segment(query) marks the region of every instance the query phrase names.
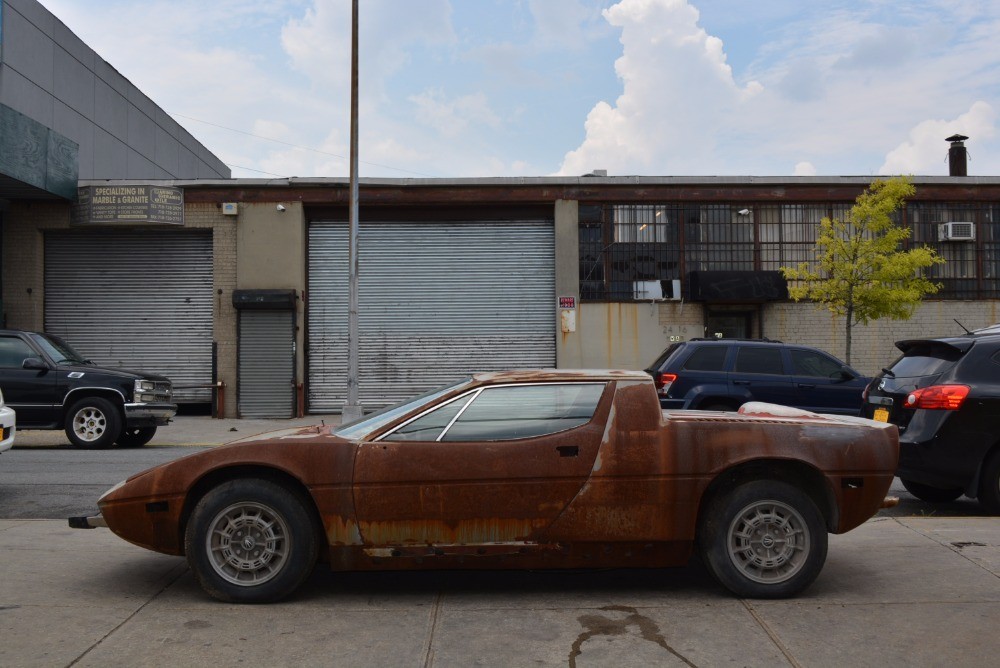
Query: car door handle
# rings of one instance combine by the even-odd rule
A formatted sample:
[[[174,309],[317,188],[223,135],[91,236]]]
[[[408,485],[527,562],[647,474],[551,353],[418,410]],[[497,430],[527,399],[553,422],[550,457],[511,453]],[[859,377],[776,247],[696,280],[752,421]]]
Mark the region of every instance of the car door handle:
[[[801,389],[813,389],[817,386],[814,384],[797,384],[796,386]]]
[[[559,453],[559,457],[577,457],[579,454],[579,446],[557,446],[556,449]]]
[[[735,385],[744,385],[748,386],[752,383],[750,381],[742,380],[734,380],[733,383]]]

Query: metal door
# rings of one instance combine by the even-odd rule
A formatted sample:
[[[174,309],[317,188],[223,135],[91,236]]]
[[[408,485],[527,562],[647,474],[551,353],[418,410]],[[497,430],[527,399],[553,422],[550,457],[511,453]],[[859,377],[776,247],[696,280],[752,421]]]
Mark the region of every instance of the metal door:
[[[238,415],[245,418],[287,418],[295,416],[295,312],[288,310],[241,310],[239,316],[238,368]]]
[[[175,386],[174,399],[180,403],[211,402],[213,321],[213,242],[210,230],[85,230],[49,231],[45,236],[45,330],[66,339],[78,352],[97,363],[167,375]]]
[[[552,221],[420,223],[404,222],[361,224],[359,236],[359,397],[365,410],[389,405],[466,376],[471,372],[521,368],[552,368],[555,364],[554,234]],[[346,400],[348,284],[347,223],[313,222],[309,230],[308,351],[308,401],[310,413],[339,412]]]

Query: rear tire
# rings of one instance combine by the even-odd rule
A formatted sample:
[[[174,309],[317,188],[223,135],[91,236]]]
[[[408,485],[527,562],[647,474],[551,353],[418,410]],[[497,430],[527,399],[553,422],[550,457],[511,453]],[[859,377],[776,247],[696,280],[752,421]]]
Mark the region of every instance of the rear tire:
[[[931,503],[945,503],[953,501],[959,498],[964,492],[961,488],[940,488],[927,485],[913,481],[901,478],[901,482],[906,490],[915,497],[923,501]]]
[[[810,497],[794,485],[774,480],[758,480],[743,484],[711,501],[704,511],[699,529],[699,544],[707,567],[719,583],[740,597],[772,599],[794,596],[808,587],[817,577],[825,562],[828,544],[827,530],[822,515]]]
[[[978,494],[978,500],[982,507],[991,515],[1000,515],[1000,451],[996,451],[986,462],[981,473]]]
[[[120,447],[129,448],[141,447],[147,444],[154,436],[157,430],[155,425],[150,427],[125,427],[121,432],[116,442]]]
[[[218,600],[234,603],[265,603],[279,600],[291,594],[312,572],[318,557],[318,533],[305,500],[285,487],[267,480],[247,478],[228,481],[209,491],[196,505],[185,531],[185,548],[188,562],[197,580],[206,592]]]
[[[88,397],[75,402],[67,412],[64,425],[66,436],[74,447],[88,449],[103,449],[111,447],[121,432],[121,418],[118,408],[109,400],[99,397]]]

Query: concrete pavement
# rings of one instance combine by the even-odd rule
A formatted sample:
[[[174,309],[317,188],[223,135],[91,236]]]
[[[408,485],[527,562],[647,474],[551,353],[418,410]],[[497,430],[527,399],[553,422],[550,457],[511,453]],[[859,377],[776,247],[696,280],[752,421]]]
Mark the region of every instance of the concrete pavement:
[[[736,600],[717,587],[698,564],[679,569],[545,572],[333,574],[321,567],[291,601],[269,606],[232,606],[211,601],[196,585],[184,561],[131,546],[104,530],[69,530],[64,520],[0,520],[0,666],[238,666],[616,666],[925,666],[992,665],[1000,653],[1000,518],[878,518],[845,536],[832,536],[828,561],[819,579],[801,598],[785,601]]]
[[[106,530],[70,530],[64,520],[0,520],[0,666],[163,666],[264,664],[274,666],[580,666],[870,666],[992,665],[1000,653],[1000,517],[878,517],[846,536],[831,536],[829,559],[819,579],[805,595],[789,601],[736,600],[718,587],[698,563],[679,569],[551,572],[331,573],[322,566],[290,601],[268,606],[232,606],[212,601],[197,587],[183,559],[159,555],[125,543]],[[286,420],[227,420],[182,416],[159,431],[150,446],[187,445],[212,446],[274,430],[340,421],[338,415]],[[19,431],[15,447],[69,448],[60,431]]]

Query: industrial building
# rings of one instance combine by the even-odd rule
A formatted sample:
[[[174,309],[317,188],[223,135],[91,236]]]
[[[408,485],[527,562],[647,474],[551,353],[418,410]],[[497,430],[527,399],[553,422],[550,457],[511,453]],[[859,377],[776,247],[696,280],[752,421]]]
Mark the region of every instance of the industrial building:
[[[174,379],[180,404],[212,405],[216,414],[273,417],[340,412],[346,400],[348,179],[344,178],[230,179],[228,168],[32,0],[2,0],[0,47],[0,195],[3,319],[7,327],[43,330],[62,336],[95,361],[163,373]],[[645,368],[669,342],[700,336],[761,337],[807,343],[843,357],[843,322],[813,304],[790,302],[780,268],[811,260],[820,219],[843,214],[872,180],[867,177],[748,177],[610,176],[598,173],[579,177],[360,180],[360,402],[366,410],[382,407],[476,370],[536,367]],[[893,341],[915,335],[951,333],[998,322],[1000,298],[1000,177],[966,177],[964,137],[951,137],[952,175],[913,177],[916,194],[899,215],[914,243],[931,245],[948,261],[929,272],[943,287],[905,322],[881,321],[855,331],[853,366],[870,375],[893,358]]]

